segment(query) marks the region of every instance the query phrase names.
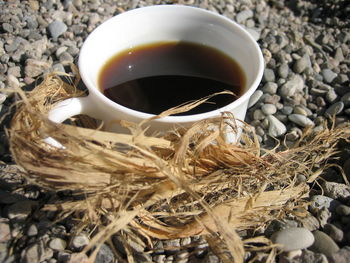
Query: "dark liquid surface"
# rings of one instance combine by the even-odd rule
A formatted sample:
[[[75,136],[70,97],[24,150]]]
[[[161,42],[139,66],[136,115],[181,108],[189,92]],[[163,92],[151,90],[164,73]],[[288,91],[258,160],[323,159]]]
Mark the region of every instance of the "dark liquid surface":
[[[227,94],[216,95],[207,102],[189,111],[178,115],[187,115],[208,112],[222,107],[232,102],[242,95],[245,84],[245,76],[239,65],[232,59],[216,49],[202,45],[186,42],[164,42],[135,47],[118,54],[110,59],[101,70],[98,81],[99,87],[105,96],[117,103],[131,109],[146,113],[157,114],[186,102],[194,101],[215,93],[227,90],[233,92],[235,96]]]

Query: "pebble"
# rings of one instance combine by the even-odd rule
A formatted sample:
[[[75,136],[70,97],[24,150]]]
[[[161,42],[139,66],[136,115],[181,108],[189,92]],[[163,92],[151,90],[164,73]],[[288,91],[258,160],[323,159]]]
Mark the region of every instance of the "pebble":
[[[307,249],[305,250],[303,250],[301,256],[297,258],[297,262],[293,261],[286,261],[289,263],[295,262],[296,263],[328,263],[327,257],[323,254],[319,253],[315,253]],[[280,261],[279,263],[281,263]]]
[[[71,256],[70,256],[68,261],[65,262],[69,263],[78,263],[87,262],[88,258],[86,254],[80,253],[72,253]]]
[[[263,77],[266,82],[274,82],[275,80],[275,74],[273,70],[268,68],[267,67],[264,71]]]
[[[343,204],[341,204],[337,206],[335,211],[336,211],[337,214],[343,216],[349,216],[350,214],[350,207]]]
[[[67,245],[66,241],[60,238],[55,238],[51,239],[49,243],[49,247],[54,250],[63,250],[65,249]]]
[[[16,90],[17,90],[20,86],[19,80],[13,75],[8,75],[7,78],[7,83],[8,87],[13,89]]]
[[[253,17],[253,12],[249,9],[247,10],[245,10],[238,13],[236,17],[236,21],[239,23],[242,23],[248,19],[252,17]]]
[[[276,244],[281,244],[282,246],[282,250],[287,252],[302,249],[304,249],[309,247],[313,244],[314,240],[314,236],[313,235],[308,229],[304,228],[286,228],[288,229],[281,230],[275,233],[271,236],[271,241]]]
[[[308,249],[310,250],[317,253],[321,253],[327,256],[328,257],[337,252],[339,249],[338,245],[333,241],[333,239],[323,232],[318,230],[317,230],[312,233],[314,237],[314,242],[310,248]]]
[[[343,248],[339,250],[335,253],[331,254],[333,255],[328,256],[328,259],[329,263],[347,263],[349,262],[350,254],[350,247],[348,246],[344,246]]]
[[[349,198],[350,198],[350,187],[344,184],[337,183],[333,182],[324,182],[323,185],[323,189],[325,193],[325,195],[329,196],[330,198],[337,199],[341,199],[345,200]]]
[[[11,238],[11,232],[10,227],[8,223],[9,222],[1,222],[0,220],[0,242],[6,242],[10,240]]]
[[[289,68],[288,64],[283,64],[279,66],[277,70],[278,75],[282,78],[285,79],[288,77],[289,72]]]
[[[86,246],[89,244],[89,240],[88,236],[84,233],[81,233],[73,237],[73,239],[71,241],[70,246],[73,251],[80,251]]]
[[[332,224],[325,224],[323,227],[323,231],[331,237],[334,241],[338,243],[338,242],[342,242],[344,238],[344,232],[339,228]]]
[[[315,125],[314,122],[305,116],[300,114],[292,114],[288,116],[288,119],[294,123],[295,123],[302,127],[314,126]]]
[[[344,107],[344,103],[342,101],[338,101],[340,102],[337,102],[331,105],[326,111],[326,116],[332,117],[332,116],[340,114],[343,111]]]
[[[322,228],[329,222],[331,217],[331,213],[328,209],[324,208],[323,208],[319,210],[318,210],[316,214],[317,220],[318,218],[319,223]]]
[[[321,72],[324,79],[326,83],[332,83],[333,81],[337,76],[337,74],[331,70],[329,69],[323,69]]]
[[[108,245],[104,244],[103,243],[99,251],[98,252],[95,260],[94,263],[110,263],[114,262],[114,255],[112,251]],[[141,261],[136,261],[139,262]]]
[[[153,262],[158,263],[163,263],[165,260],[166,259],[166,255],[162,254],[161,255],[157,255],[153,257]]]
[[[263,105],[262,105],[261,109],[264,114],[267,115],[271,115],[276,113],[277,111],[277,109],[275,105],[271,104],[265,104]]]
[[[5,101],[7,97],[8,96],[2,93],[0,93],[0,104],[3,104]],[[1,197],[0,200],[2,199]]]
[[[338,200],[334,200],[333,198],[327,196],[319,195],[315,195],[311,197],[310,209],[314,211],[317,210],[324,208],[329,209],[330,212],[333,212],[337,209],[335,208],[341,204]]]
[[[26,232],[26,233],[29,237],[36,236],[38,233],[38,229],[36,225],[35,224],[31,224],[28,228]]]
[[[258,109],[254,111],[253,116],[254,120],[264,120],[266,117],[262,110],[260,109]]]
[[[280,95],[283,97],[290,97],[294,95],[298,91],[302,91],[302,90],[304,86],[304,82],[302,78],[298,75],[295,75],[292,79],[288,81],[284,84],[282,86],[280,89]]]
[[[337,100],[338,96],[334,89],[329,90],[326,94],[325,99],[326,97],[327,102],[332,103],[333,103]]]
[[[281,136],[286,133],[287,129],[285,125],[275,117],[272,115],[268,115],[267,118],[269,122],[268,134],[271,136],[276,138],[277,137]]]
[[[304,228],[308,229],[309,231],[313,231],[319,229],[320,225],[318,219],[310,214],[306,217],[303,217],[298,219]]]
[[[21,256],[21,263],[25,263],[42,262],[42,261],[51,259],[53,257],[53,253],[52,249],[46,248],[41,240],[39,242],[32,245],[23,250]]]
[[[56,20],[52,22],[48,25],[48,30],[50,34],[54,41],[57,41],[57,38],[65,32],[66,32],[67,28],[67,26],[64,22],[57,20]]]
[[[31,59],[27,59],[25,69],[24,67],[25,75],[28,77],[36,77],[43,73],[45,71],[49,69],[50,69],[51,65],[50,63],[43,61]]]
[[[341,101],[345,104],[343,105],[348,107],[349,105],[350,107],[350,92],[349,92],[345,94],[341,97]]]
[[[299,59],[294,63],[293,67],[293,71],[296,73],[300,74],[306,69],[309,64],[309,62],[305,56],[303,56],[303,57]]]
[[[263,86],[262,90],[264,93],[268,93],[272,95],[276,94],[276,93],[278,86],[276,83],[272,82],[268,82]]]
[[[256,104],[259,100],[263,94],[263,91],[259,90],[256,90],[252,95],[249,100],[248,107],[249,108],[250,108]]]

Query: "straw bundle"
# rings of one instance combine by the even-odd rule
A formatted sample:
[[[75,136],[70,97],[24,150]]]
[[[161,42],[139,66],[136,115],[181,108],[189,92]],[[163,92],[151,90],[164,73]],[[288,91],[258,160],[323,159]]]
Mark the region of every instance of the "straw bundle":
[[[225,262],[243,262],[245,251],[267,251],[271,254],[266,261],[272,261],[276,251],[268,239],[260,236],[242,241],[236,231],[262,228],[273,219],[282,218],[287,214],[297,216],[305,215],[305,198],[309,190],[308,183],[315,181],[326,165],[327,160],[335,153],[337,140],[349,137],[350,125],[331,130],[325,129],[323,133],[306,135],[294,148],[281,151],[261,149],[253,131],[245,124],[240,142],[235,144],[225,143],[225,127],[231,123],[233,118],[228,112],[220,117],[199,122],[187,129],[180,128],[161,135],[149,135],[145,133],[147,123],[140,124],[116,120],[130,130],[130,134],[120,134],[101,131],[90,118],[82,116],[77,118],[84,128],[72,125],[55,124],[47,120],[47,113],[56,103],[69,97],[84,95],[74,87],[76,83],[65,83],[59,76],[52,74],[27,95],[20,91],[23,101],[19,104],[9,132],[11,150],[17,163],[25,169],[29,179],[44,187],[56,190],[72,190],[75,195],[85,197],[81,199],[59,201],[55,204],[47,205],[45,209],[61,211],[62,216],[73,215],[80,218],[79,230],[92,226],[98,229],[86,251],[97,246],[90,258],[94,258],[100,245],[116,233],[123,239],[128,262],[134,262],[133,254],[127,242],[131,239],[152,249],[154,240],[180,238],[203,235],[215,253]],[[54,138],[65,147],[56,149],[43,140],[49,136]],[[307,182],[296,184],[296,178],[300,173],[307,178]]]

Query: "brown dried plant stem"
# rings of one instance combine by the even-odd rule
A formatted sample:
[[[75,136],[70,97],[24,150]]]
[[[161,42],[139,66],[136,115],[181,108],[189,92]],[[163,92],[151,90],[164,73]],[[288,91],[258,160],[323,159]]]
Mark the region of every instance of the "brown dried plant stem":
[[[309,190],[307,183],[296,184],[296,175],[303,174],[311,182],[315,180],[325,167],[328,159],[336,153],[336,144],[339,139],[349,139],[350,124],[315,134],[307,133],[296,147],[283,151],[262,149],[248,125],[244,124],[240,141],[232,145],[225,141],[227,129],[236,120],[229,114],[195,123],[192,127],[169,131],[161,135],[151,135],[146,133],[147,121],[138,124],[120,120],[115,121],[130,129],[130,134],[121,134],[106,132],[98,129],[85,117],[80,119],[84,127],[52,123],[47,120],[47,112],[58,102],[69,97],[82,95],[72,83],[65,83],[58,75],[52,74],[47,76],[41,84],[28,94],[21,93],[23,101],[19,104],[8,133],[13,156],[17,163],[25,169],[28,179],[46,188],[58,190],[72,189],[77,196],[83,194],[87,197],[82,200],[66,200],[47,205],[43,209],[58,210],[67,215],[80,214],[83,228],[95,223],[99,231],[93,238],[87,249],[106,241],[114,234],[120,234],[151,247],[152,239],[166,239],[190,237],[197,235],[204,235],[215,252],[219,254],[224,262],[231,262],[223,251],[228,251],[235,262],[243,262],[244,250],[271,250],[270,261],[276,251],[267,238],[258,237],[243,241],[237,235],[236,230],[256,229],[264,226],[274,218],[282,218],[292,213],[294,207],[302,207]],[[164,112],[158,118],[196,106],[200,101]],[[49,136],[54,138],[65,147],[57,149],[43,141]],[[128,260],[132,261],[132,253],[128,253]]]

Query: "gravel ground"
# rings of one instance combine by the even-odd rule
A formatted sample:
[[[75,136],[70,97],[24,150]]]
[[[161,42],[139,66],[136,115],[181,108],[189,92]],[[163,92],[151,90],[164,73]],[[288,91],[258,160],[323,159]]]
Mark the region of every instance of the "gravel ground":
[[[266,146],[273,146],[275,138],[284,139],[289,146],[300,138],[303,128],[310,126],[316,131],[321,131],[323,121],[335,114],[337,125],[350,119],[350,18],[350,2],[346,0],[292,0],[288,1],[230,0],[192,0],[184,1],[138,0],[122,1],[104,0],[60,0],[24,1],[9,0],[0,3],[0,89],[6,89],[31,86],[41,74],[56,70],[69,72],[68,64],[75,61],[84,40],[93,29],[108,18],[126,10],[155,4],[176,3],[196,6],[220,13],[240,23],[254,36],[263,51],[266,67],[260,87],[251,98],[246,121],[255,127],[259,140]],[[55,214],[40,211],[39,208],[57,194],[46,191],[25,181],[18,173],[8,150],[4,127],[9,123],[7,117],[0,127],[0,159],[3,163],[0,167],[0,262],[82,262],[77,253],[88,244],[90,238],[87,234],[69,235],[75,224],[69,217],[62,222],[54,222]],[[276,262],[350,262],[350,187],[345,184],[338,170],[329,169],[323,176],[329,180],[323,184],[324,196],[316,191],[312,192],[310,210],[310,216],[301,222],[291,219],[273,221],[263,233],[276,242],[285,244],[285,251],[292,251],[296,253],[283,253],[276,258]],[[142,247],[133,247],[139,262],[219,262],[218,258],[207,250],[207,244],[199,238],[174,240],[156,244],[159,252],[141,257]],[[95,262],[101,263],[118,262],[109,246],[104,244]],[[164,251],[163,247],[185,245],[196,241],[202,250],[195,253],[183,250]],[[348,180],[350,180],[350,156],[345,145],[338,163],[343,166]],[[0,114],[5,115],[14,99],[0,92]],[[262,262],[266,259],[263,255],[254,262]],[[120,241],[115,240],[116,249],[120,248]],[[254,256],[247,254],[247,261]]]

